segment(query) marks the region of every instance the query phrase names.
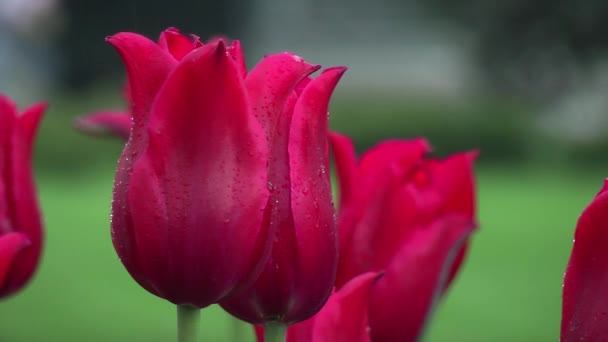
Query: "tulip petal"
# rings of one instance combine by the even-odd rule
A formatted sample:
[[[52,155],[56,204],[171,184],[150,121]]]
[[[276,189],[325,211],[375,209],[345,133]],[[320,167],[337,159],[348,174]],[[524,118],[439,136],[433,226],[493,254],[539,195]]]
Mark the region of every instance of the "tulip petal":
[[[354,146],[352,140],[347,136],[333,132],[330,132],[329,136],[334,159],[336,166],[337,176],[339,183],[339,193],[340,198],[339,202],[341,206],[345,205],[350,199],[353,185],[353,181],[356,165],[356,158]]]
[[[297,96],[300,96],[305,87],[312,81],[312,78],[310,77],[305,77],[296,85],[295,90]]]
[[[433,161],[433,165],[428,169],[432,172],[433,183],[443,195],[445,202],[443,209],[445,212],[456,213],[461,213],[469,216],[473,220],[475,220],[475,182],[474,177],[473,164],[478,154],[477,150],[471,152],[454,154],[443,160]]]
[[[466,214],[471,220],[476,221],[475,206],[476,202],[474,173],[473,164],[478,154],[477,150],[471,152],[455,154],[441,161],[436,161],[435,167],[428,168],[432,171],[433,184],[443,193],[444,202],[441,209],[445,212]],[[468,247],[468,242],[462,245],[462,249],[458,252],[449,276],[449,280],[446,285],[449,286],[455,277],[465,257]]]
[[[385,270],[384,276],[374,285],[370,309],[370,321],[372,340],[377,341],[417,341],[420,336],[438,298],[445,286],[454,258],[475,227],[474,223],[467,217],[463,215],[453,215],[445,217],[422,229],[418,229],[407,241]]]
[[[379,262],[395,253],[402,240],[395,238],[404,225],[409,223],[395,221],[391,224],[387,224],[387,210],[393,205],[392,201],[395,191],[400,188],[406,175],[423,161],[424,156],[431,148],[425,139],[386,141],[363,154],[355,171],[353,182],[357,186],[352,188],[350,205],[341,206],[339,219],[340,237],[340,257],[336,287],[340,287],[353,277],[364,272],[375,269],[382,269],[385,264]],[[405,215],[402,211],[409,208],[406,204],[399,202],[401,209],[396,212]]]
[[[279,125],[280,117],[293,114],[288,112],[283,115],[286,101],[293,91],[297,83],[305,77],[319,68],[319,67],[305,62],[302,58],[289,53],[281,53],[265,57],[247,76],[245,83],[250,99],[253,113],[262,124],[268,135],[271,146],[275,144],[283,148],[286,146],[287,136],[275,143],[275,135],[280,134],[287,131],[283,125]],[[287,122],[286,127],[290,127],[291,117]]]
[[[10,292],[22,288],[33,274],[39,261],[42,247],[43,236],[41,219],[32,170],[32,153],[35,135],[41,119],[46,108],[46,104],[41,103],[32,106],[25,110],[18,118],[13,129],[10,146],[10,193],[8,193],[8,202],[14,204],[10,207],[13,224],[20,232],[25,234],[30,244],[29,248],[23,251],[14,262],[15,271],[11,275],[9,282],[5,284],[5,290]]]
[[[0,297],[3,297],[11,292],[12,292],[12,287],[7,284],[7,276],[11,270],[14,270],[13,265],[15,260],[22,250],[29,245],[29,240],[25,234],[16,232],[12,232],[4,235],[0,235]]]
[[[604,186],[592,202],[584,211],[579,219],[577,224],[572,252],[565,274],[563,293],[563,301],[561,331],[561,342],[588,341],[604,341],[608,336],[608,297],[605,292],[608,284],[608,179],[605,180]]]
[[[242,48],[242,46],[239,40],[234,40],[231,45],[227,49],[229,53],[235,61],[239,71],[242,77],[246,79],[247,73],[247,69],[246,62]]]
[[[122,58],[127,70],[129,87],[128,88],[131,107],[130,111],[133,117],[134,129],[138,132],[144,126],[151,107],[156,95],[167,77],[177,64],[175,58],[153,41],[145,37],[138,34],[127,32],[123,32],[105,39],[118,51]]]
[[[286,337],[286,342],[314,342],[313,336],[313,332],[316,321],[317,314],[311,318],[301,322],[299,322],[288,327]]]
[[[167,258],[155,286],[165,289],[164,297],[176,304],[187,304],[203,307],[216,302],[241,287],[249,285],[257,277],[268,257],[271,232],[262,222],[268,197],[266,169],[268,152],[263,129],[251,114],[242,81],[234,61],[226,55],[225,44],[221,41],[197,49],[182,60],[160,91],[153,107],[148,127],[149,144],[143,156],[135,163],[130,188],[129,198],[136,236],[147,239],[136,242],[140,259],[157,261]],[[156,215],[150,215],[150,209],[156,209]],[[210,260],[193,264],[193,260]],[[153,234],[159,240],[150,242]]]
[[[11,139],[13,134],[13,129],[17,116],[17,109],[15,104],[7,97],[0,94],[0,181],[0,234],[7,232],[13,231],[11,224],[11,212],[8,199],[11,193],[11,185],[12,187],[10,164]]]
[[[298,268],[294,266],[298,261],[296,235],[291,207],[291,183],[289,167],[288,142],[291,123],[297,97],[294,93],[294,87],[304,77],[318,68],[305,62],[300,58],[288,53],[266,56],[247,76],[245,83],[252,102],[253,112],[264,128],[269,144],[268,185],[271,193],[267,208],[269,223],[275,235],[271,256],[262,273],[253,287],[221,304],[228,312],[241,319],[254,323],[263,323],[270,317],[283,317],[283,313],[291,311],[290,306],[294,299],[293,285],[297,278]]]
[[[195,47],[195,42],[179,32],[179,30],[174,28],[170,28],[161,33],[159,40],[158,45],[165,49],[178,61],[179,61],[185,56],[192,51]]]
[[[260,325],[254,325],[254,331],[256,339],[257,342],[264,342],[264,327]]]
[[[110,135],[122,139],[126,141],[128,138],[131,130],[132,120],[130,113],[117,111],[102,111],[93,113],[77,119],[75,123],[76,128],[82,132],[94,135]]]
[[[115,178],[112,208],[112,240],[115,248],[125,267],[142,286],[150,291],[154,291],[150,284],[145,284],[145,278],[138,275],[139,265],[139,259],[135,257],[129,257],[137,248],[133,232],[129,204],[127,199],[132,166],[135,161],[140,157],[141,152],[147,144],[147,123],[152,104],[159,90],[167,77],[177,64],[175,58],[157,44],[145,37],[134,33],[124,32],[105,39],[120,53],[128,73],[127,91],[132,117],[132,132],[119,161]]]
[[[313,330],[313,342],[371,342],[369,331],[368,312],[369,303],[371,295],[372,286],[380,277],[380,273],[369,272],[360,275],[354,278],[338,291],[332,295],[324,307],[315,317],[315,322]]]
[[[368,318],[368,308],[372,286],[380,277],[382,273],[369,272],[360,275],[352,279],[339,291],[332,294],[319,313],[307,320],[292,325],[288,328],[286,342],[370,342]],[[264,342],[264,327],[256,324],[255,329],[256,338],[258,342]]]
[[[336,267],[319,267],[319,265],[337,265],[337,233],[330,180],[327,169],[328,159],[328,109],[330,96],[346,68],[339,67],[328,69],[309,83],[300,96],[295,106],[289,138],[288,154],[289,152],[291,187],[291,201],[297,244],[295,248],[298,257],[296,265],[298,279],[294,286],[294,293],[308,293],[299,300],[293,302],[290,311],[301,317],[311,316],[319,310],[328,297],[336,275]],[[312,297],[319,303],[313,306]],[[290,322],[289,317],[285,317],[286,322]]]

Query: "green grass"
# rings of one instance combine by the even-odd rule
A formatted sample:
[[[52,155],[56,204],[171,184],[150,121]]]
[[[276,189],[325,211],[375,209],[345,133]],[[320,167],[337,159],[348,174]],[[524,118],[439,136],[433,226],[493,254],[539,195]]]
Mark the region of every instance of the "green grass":
[[[470,254],[462,272],[437,312],[426,341],[557,341],[559,328],[561,279],[570,250],[573,231],[578,215],[600,187],[603,173],[586,171],[573,172],[539,168],[486,168],[479,170],[479,214],[481,227],[474,237]],[[175,333],[175,308],[138,287],[123,268],[111,246],[108,222],[114,164],[108,163],[78,177],[62,177],[40,174],[39,186],[46,223],[47,238],[44,259],[36,278],[26,290],[0,304],[0,341],[22,342],[39,341],[160,341],[173,341]],[[218,307],[203,311],[205,341],[228,341],[234,324]],[[240,332],[251,336],[249,330],[245,329]]]

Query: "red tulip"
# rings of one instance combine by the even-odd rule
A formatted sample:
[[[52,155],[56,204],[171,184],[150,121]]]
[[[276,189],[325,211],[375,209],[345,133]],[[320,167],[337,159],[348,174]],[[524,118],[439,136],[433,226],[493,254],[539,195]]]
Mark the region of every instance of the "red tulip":
[[[425,159],[425,155],[430,149],[426,141],[420,139],[408,141],[398,140],[384,142],[368,151],[357,162],[352,144],[348,138],[335,134],[331,138],[340,181],[340,206],[339,210],[340,256],[337,284],[339,288],[345,285],[350,279],[365,272],[384,270],[384,276],[374,285],[369,309],[372,341],[415,341],[420,335],[426,320],[438,296],[443,292],[458,269],[464,255],[466,239],[475,227],[475,215],[474,186],[472,166],[476,153],[457,154],[443,160]]]
[[[258,85],[253,88],[270,86],[271,92],[280,92],[289,96],[285,105],[270,104],[258,107],[271,109],[272,114],[260,116],[269,137],[270,149],[269,181],[271,193],[268,210],[270,224],[278,231],[272,246],[271,256],[259,278],[254,285],[239,295],[221,302],[222,307],[234,316],[251,323],[258,324],[273,321],[289,324],[307,319],[319,311],[329,296],[334,285],[338,258],[337,249],[337,231],[329,176],[326,169],[328,164],[328,105],[331,93],[346,68],[330,68],[312,80],[306,79],[294,90],[293,83],[277,83],[266,76],[270,70],[282,69],[286,72],[294,72],[286,67],[278,67],[284,63],[282,55],[267,58],[249,74],[246,80]],[[256,98],[264,98],[258,92]]]
[[[370,342],[368,318],[368,307],[372,286],[379,277],[379,273],[368,272],[353,278],[338,291],[332,294],[323,308],[313,317],[305,321],[295,324],[288,328],[286,342]],[[256,326],[256,336],[258,342],[264,342],[263,333],[265,329],[261,326]]]
[[[46,106],[45,104],[37,104],[27,109],[20,116],[14,103],[7,97],[0,95],[0,298],[13,294],[24,287],[31,278],[37,267],[41,253],[43,236],[42,225],[32,171],[31,160],[34,141],[37,128]]]
[[[561,329],[561,342],[588,341],[608,341],[608,298],[607,294],[608,276],[608,178],[603,187],[591,203],[583,212],[578,221],[575,233],[573,249],[565,274],[563,290],[563,303]]]
[[[180,305],[189,305],[201,308],[243,291],[258,277],[270,255],[270,247],[279,223],[287,221],[292,213],[294,222],[307,221],[312,229],[318,228],[323,234],[310,233],[310,239],[330,234],[325,213],[331,209],[328,177],[319,166],[327,146],[315,129],[324,127],[315,106],[323,106],[312,93],[330,85],[330,81],[320,82],[296,103],[293,92],[298,82],[318,68],[289,53],[268,56],[248,75],[238,43],[228,46],[221,38],[206,45],[168,30],[159,44],[134,33],[121,33],[107,39],[124,59],[128,74],[128,88],[133,126],[118,166],[112,209],[112,234],[114,245],[121,260],[134,279],[149,292]],[[291,211],[278,211],[284,208],[284,193],[292,193]],[[284,125],[285,113],[295,106],[293,124]],[[318,78],[327,79],[337,71],[330,71]],[[278,143],[289,138],[289,161],[287,146]],[[332,245],[323,241],[314,241],[322,245]],[[285,186],[291,189],[278,191]]]

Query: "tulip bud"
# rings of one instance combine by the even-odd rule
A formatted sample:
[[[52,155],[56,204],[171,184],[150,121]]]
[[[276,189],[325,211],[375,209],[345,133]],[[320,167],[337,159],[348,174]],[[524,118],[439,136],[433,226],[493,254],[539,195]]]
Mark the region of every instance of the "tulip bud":
[[[177,304],[202,308],[245,291],[261,273],[269,258],[272,241],[287,239],[294,246],[295,232],[310,231],[309,238],[298,240],[307,247],[314,243],[329,246],[325,252],[311,254],[311,260],[301,259],[306,281],[319,270],[320,260],[329,265],[319,272],[321,281],[312,287],[311,305],[317,310],[324,302],[332,287],[337,260],[334,216],[328,175],[325,170],[327,162],[327,104],[331,90],[342,73],[342,69],[328,70],[299,100],[296,84],[318,68],[289,53],[269,56],[250,73],[246,72],[240,45],[235,41],[230,47],[220,38],[203,45],[196,37],[186,37],[171,29],[164,32],[157,44],[134,33],[121,33],[107,39],[123,57],[128,73],[127,98],[131,106],[132,128],[117,170],[112,208],[112,238],[117,252],[126,268],[137,282],[150,292]],[[286,225],[302,226],[306,222],[306,228],[282,229]],[[297,312],[313,310],[308,307]]]
[[[348,138],[332,133],[332,142],[340,183],[340,210],[339,219],[340,241],[340,259],[336,285],[341,288],[353,277],[366,272],[383,270],[385,275],[373,286],[369,309],[372,341],[415,341],[419,337],[436,300],[443,292],[457,271],[464,256],[467,238],[475,226],[474,186],[472,166],[476,153],[455,154],[444,160],[424,159],[429,149],[428,143],[421,139],[409,141],[397,140],[384,142],[369,150],[357,162],[352,144]]]
[[[0,95],[0,298],[8,296],[23,288],[28,282],[36,270],[41,254],[43,235],[41,217],[38,204],[31,163],[32,153],[36,131],[46,106],[45,104],[37,104],[25,110],[20,116],[16,107],[7,97]]]

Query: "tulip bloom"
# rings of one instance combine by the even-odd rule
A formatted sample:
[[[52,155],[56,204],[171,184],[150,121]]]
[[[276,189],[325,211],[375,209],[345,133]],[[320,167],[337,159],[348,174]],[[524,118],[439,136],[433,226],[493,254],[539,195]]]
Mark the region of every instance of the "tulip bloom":
[[[38,104],[26,109],[23,114],[19,115],[17,108],[7,97],[0,95],[0,298],[8,296],[18,291],[26,285],[36,270],[41,254],[43,236],[42,225],[32,171],[31,160],[35,134],[46,105]]]
[[[277,84],[272,88],[285,95],[286,103],[278,107],[276,103],[268,108],[272,111],[262,117],[270,145],[269,183],[271,192],[268,210],[269,225],[276,228],[276,236],[273,242],[271,256],[259,278],[254,285],[239,295],[221,302],[222,307],[237,318],[256,324],[274,321],[287,325],[310,318],[322,307],[330,294],[334,284],[338,259],[337,232],[329,175],[326,169],[328,164],[328,105],[331,93],[346,68],[330,68],[314,79],[303,79],[294,90],[294,82]],[[268,72],[281,64],[284,73],[292,75],[292,80],[301,79],[301,75],[309,73],[314,69],[299,69],[284,62],[282,56],[267,57],[247,78],[255,82],[265,79]]]
[[[123,58],[128,74],[128,94],[133,122],[130,135],[118,165],[112,207],[112,239],[121,261],[135,280],[148,291],[179,305],[202,308],[243,291],[258,277],[270,255],[270,248],[279,224],[289,217],[275,214],[285,204],[277,189],[287,186],[292,194],[291,205],[294,223],[307,219],[311,229],[320,229],[324,234],[310,234],[311,239],[330,233],[324,213],[332,208],[328,177],[319,166],[326,149],[326,143],[315,130],[325,123],[316,110],[321,105],[316,92],[323,94],[340,72],[331,70],[310,82],[311,88],[302,92],[299,101],[295,101],[294,91],[299,83],[318,68],[289,53],[268,56],[249,74],[246,70],[238,41],[229,46],[221,39],[205,44],[169,29],[158,44],[138,34],[123,33],[107,38]],[[292,125],[285,125],[283,113],[293,108]],[[286,145],[276,143],[289,138],[289,162]]]
[[[313,317],[305,321],[295,324],[288,328],[286,342],[370,342],[368,315],[368,306],[373,284],[380,277],[379,273],[368,272],[351,279],[342,289],[332,294],[322,309]],[[256,325],[255,330],[258,342],[264,342],[264,328]]]
[[[561,331],[561,342],[588,341],[608,341],[608,298],[607,294],[608,276],[608,178],[602,188],[588,207],[584,210],[577,223],[571,256],[565,274],[563,290],[563,301]]]
[[[357,162],[351,141],[344,136],[333,134],[331,138],[340,182],[339,230],[340,234],[340,255],[338,275],[336,285],[341,288],[357,275],[371,271],[384,271],[384,276],[373,286],[369,309],[372,341],[415,341],[419,336],[436,299],[446,288],[460,266],[465,250],[465,242],[475,226],[475,210],[473,168],[475,153],[456,154],[443,160],[425,159],[425,155],[430,149],[428,143],[421,139],[408,141],[400,140],[387,141],[369,150]]]

